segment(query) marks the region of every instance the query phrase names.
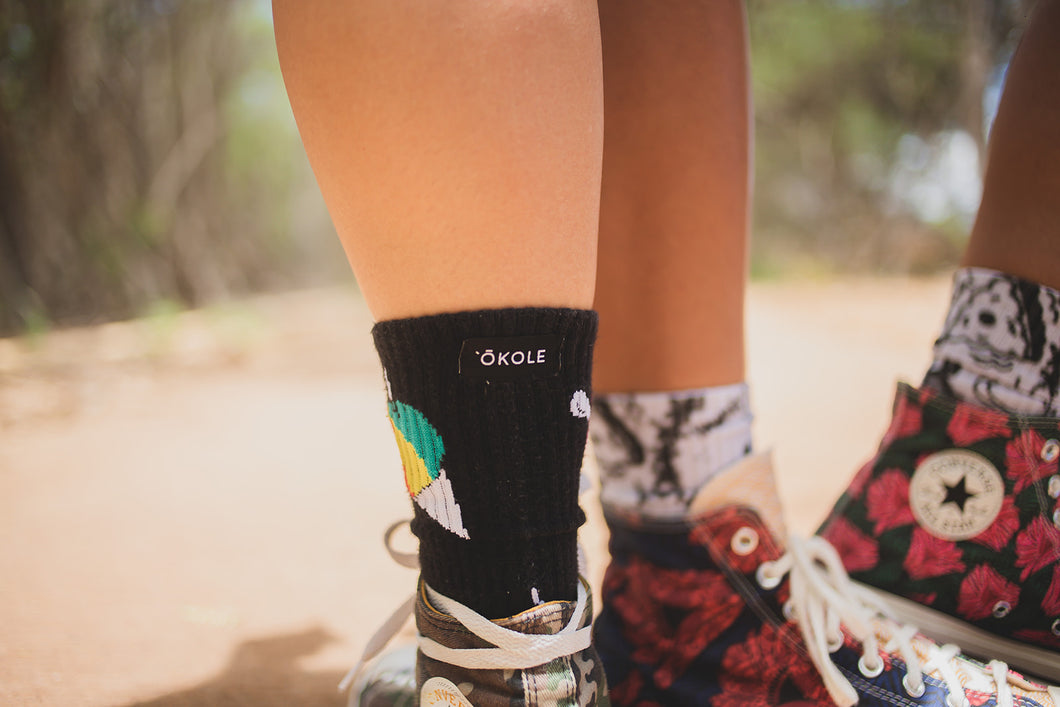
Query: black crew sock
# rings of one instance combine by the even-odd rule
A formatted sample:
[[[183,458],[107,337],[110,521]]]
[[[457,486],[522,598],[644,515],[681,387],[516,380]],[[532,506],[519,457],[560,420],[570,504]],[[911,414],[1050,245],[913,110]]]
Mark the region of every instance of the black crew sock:
[[[592,351],[596,330],[596,313],[587,310],[529,308],[474,311],[379,322],[372,331],[386,376],[389,415],[394,427],[415,512],[412,529],[419,539],[422,576],[431,587],[490,618],[504,618],[544,601],[575,599],[578,579],[577,529],[585,520],[578,503],[579,475],[588,428]]]

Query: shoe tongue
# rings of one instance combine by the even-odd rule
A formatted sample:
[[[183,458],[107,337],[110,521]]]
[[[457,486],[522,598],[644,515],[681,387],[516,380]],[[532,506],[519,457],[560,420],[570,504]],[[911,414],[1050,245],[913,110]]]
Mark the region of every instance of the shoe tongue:
[[[557,633],[568,624],[575,610],[575,603],[567,601],[552,601],[531,608],[512,616],[492,621],[499,626],[522,633],[532,634],[551,635]]]
[[[542,603],[509,617],[492,620],[496,624],[505,628],[523,633],[547,635],[556,634],[570,622],[577,608],[577,602],[556,600]],[[586,580],[578,578],[586,592],[586,603],[578,628],[582,628],[590,623],[593,613],[591,588]]]
[[[783,517],[783,512],[776,486],[772,464],[771,453],[767,452],[745,457],[717,474],[703,487],[693,500],[689,508],[690,516],[695,518],[729,506],[740,506],[749,508],[757,513],[772,533],[777,541],[783,543],[787,535]]]

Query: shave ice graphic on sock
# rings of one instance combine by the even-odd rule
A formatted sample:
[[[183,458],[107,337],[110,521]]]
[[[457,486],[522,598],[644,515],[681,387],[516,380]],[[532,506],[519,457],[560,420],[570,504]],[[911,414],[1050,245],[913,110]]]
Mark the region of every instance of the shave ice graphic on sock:
[[[460,507],[454,496],[451,483],[441,465],[445,450],[443,440],[436,430],[418,410],[402,402],[391,400],[388,405],[388,411],[399,449],[405,474],[406,486],[415,503],[443,527],[462,538],[469,539],[468,531],[463,526]]]

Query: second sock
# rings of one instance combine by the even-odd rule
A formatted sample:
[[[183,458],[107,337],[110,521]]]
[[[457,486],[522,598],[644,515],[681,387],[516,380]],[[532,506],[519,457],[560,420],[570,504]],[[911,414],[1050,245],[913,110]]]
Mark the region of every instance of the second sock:
[[[934,359],[923,383],[957,399],[1013,413],[1055,417],[1060,413],[1060,292],[1004,273],[980,268],[962,268],[955,274],[951,303],[942,332],[934,347]]]
[[[751,453],[751,415],[748,386],[741,384],[668,392],[611,393],[597,396],[590,431],[601,474],[601,499],[605,506],[635,511],[642,515],[660,518],[681,518],[697,493],[715,474]]]

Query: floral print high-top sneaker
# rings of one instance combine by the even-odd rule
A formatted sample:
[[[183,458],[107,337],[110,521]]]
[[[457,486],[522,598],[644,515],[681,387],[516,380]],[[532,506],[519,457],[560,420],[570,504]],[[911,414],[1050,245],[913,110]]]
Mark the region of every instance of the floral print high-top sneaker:
[[[750,457],[713,478],[695,500],[686,520],[662,522],[604,509],[611,532],[612,561],[603,584],[603,610],[596,623],[596,645],[607,673],[612,703],[619,706],[814,707],[861,705],[865,707],[992,705],[1003,707],[1057,707],[1060,691],[1025,679],[997,661],[984,664],[961,656],[956,645],[940,645],[884,616],[872,593],[851,583],[835,550],[821,537],[802,539],[785,535],[771,469],[766,457]]]
[[[1017,416],[950,399],[928,388],[919,390],[903,385],[898,390],[892,421],[876,455],[857,474],[818,533],[835,546],[852,578],[884,592],[892,609],[938,640],[959,642],[971,654],[1001,658],[1023,670],[1050,680],[1060,680],[1060,419]]]

